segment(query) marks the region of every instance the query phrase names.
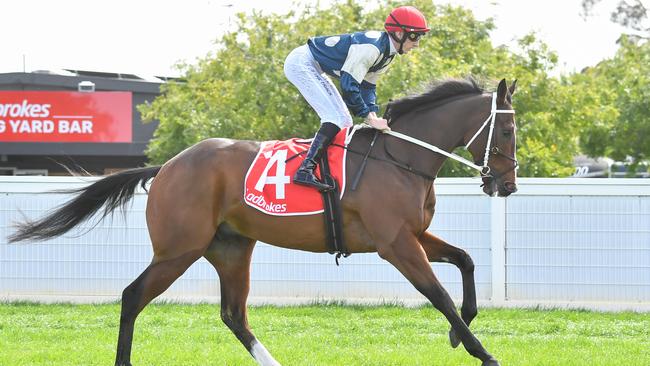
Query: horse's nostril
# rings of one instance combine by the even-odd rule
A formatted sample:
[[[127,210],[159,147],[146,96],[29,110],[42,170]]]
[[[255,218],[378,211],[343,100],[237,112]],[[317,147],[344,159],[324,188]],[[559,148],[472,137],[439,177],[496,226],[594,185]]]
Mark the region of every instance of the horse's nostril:
[[[517,187],[515,183],[511,182],[505,182],[504,185],[505,188],[508,192],[513,193],[517,191]]]

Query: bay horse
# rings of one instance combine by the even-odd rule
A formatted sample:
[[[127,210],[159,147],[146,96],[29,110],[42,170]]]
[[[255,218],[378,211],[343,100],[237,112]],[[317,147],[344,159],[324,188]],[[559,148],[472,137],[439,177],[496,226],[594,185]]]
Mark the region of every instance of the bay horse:
[[[459,146],[466,146],[482,174],[483,190],[488,195],[507,196],[516,191],[515,126],[511,97],[515,90],[516,81],[507,86],[505,79],[500,82],[495,93],[487,93],[471,79],[437,81],[427,92],[391,102],[391,127],[394,133],[417,138],[422,144],[414,144],[387,134],[379,134],[358,189],[346,191],[342,201],[344,236],[350,253],[374,252],[397,268],[452,324],[449,335],[453,348],[461,342],[469,353],[482,361],[482,366],[500,365],[470,331],[469,325],[477,314],[473,261],[467,253],[426,231],[434,215],[435,197],[433,180],[448,156],[422,146],[434,146],[447,155]],[[71,191],[78,195],[44,218],[19,224],[10,241],[43,240],[59,236],[104,208],[102,218],[129,201],[138,185],[153,179],[148,191],[146,219],[154,254],[151,263],[122,293],[120,322],[115,365],[129,366],[135,319],[146,305],[164,291],[196,261],[203,256],[214,266],[220,279],[221,319],[261,366],[280,365],[252,332],[248,324],[246,302],[249,291],[251,257],[256,241],[291,249],[315,252],[328,252],[322,216],[269,216],[243,203],[244,179],[248,168],[260,148],[260,142],[213,138],[200,142],[186,149],[161,166],[138,168],[109,175],[85,187]],[[462,274],[463,300],[459,315],[451,298],[436,277],[429,262],[450,262],[459,268]],[[366,151],[375,130],[360,129],[347,147],[351,150]],[[346,174],[355,174],[362,164],[363,154],[347,154]],[[483,128],[491,120],[490,128]]]

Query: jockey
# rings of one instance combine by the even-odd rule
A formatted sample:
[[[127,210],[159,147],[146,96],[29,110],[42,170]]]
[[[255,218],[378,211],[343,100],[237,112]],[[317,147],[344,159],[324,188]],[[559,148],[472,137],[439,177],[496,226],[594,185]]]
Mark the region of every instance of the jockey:
[[[303,96],[320,117],[321,125],[312,142],[307,155],[293,178],[295,183],[314,187],[324,192],[334,188],[318,180],[314,174],[314,170],[323,153],[341,128],[353,126],[350,111],[356,116],[365,118],[365,122],[375,128],[382,130],[390,130],[386,120],[377,116],[379,109],[376,103],[376,83],[379,75],[385,72],[396,54],[406,54],[419,45],[419,39],[430,30],[422,13],[414,7],[404,6],[394,9],[388,16],[384,24],[385,32],[370,31],[330,36],[311,37],[306,44],[295,49],[287,56],[284,65],[284,72],[289,81],[295,85]],[[340,79],[341,95],[329,77]]]

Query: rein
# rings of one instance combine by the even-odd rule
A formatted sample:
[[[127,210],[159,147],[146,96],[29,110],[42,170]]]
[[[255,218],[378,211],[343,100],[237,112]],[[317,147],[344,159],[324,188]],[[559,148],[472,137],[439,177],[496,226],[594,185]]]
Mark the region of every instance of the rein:
[[[369,159],[391,163],[399,168],[407,171],[408,172],[424,178],[428,180],[435,181],[436,177],[416,169],[412,168],[410,165],[402,163],[394,159],[387,159],[370,155],[366,153],[354,150],[346,146],[338,144],[332,144],[329,146],[334,146],[342,148],[350,152],[355,154],[364,156],[364,159]],[[363,128],[374,128],[370,126],[362,127]]]
[[[332,143],[330,146],[338,147],[348,151],[355,154],[364,156],[364,159],[369,159],[386,162],[390,163],[398,167],[411,173],[422,177],[428,180],[434,181],[436,177],[416,169],[415,169],[408,165],[400,162],[396,160],[387,159],[371,155],[366,152],[366,153],[352,149],[348,146],[343,145],[335,143]],[[298,157],[298,156],[306,154],[307,151],[301,151],[287,158],[285,162],[288,162]],[[359,128],[373,128],[367,125]],[[300,143],[307,144],[306,142],[298,142]],[[348,137],[351,138],[353,133]],[[346,143],[349,143],[349,139]],[[364,169],[362,167],[360,170]]]

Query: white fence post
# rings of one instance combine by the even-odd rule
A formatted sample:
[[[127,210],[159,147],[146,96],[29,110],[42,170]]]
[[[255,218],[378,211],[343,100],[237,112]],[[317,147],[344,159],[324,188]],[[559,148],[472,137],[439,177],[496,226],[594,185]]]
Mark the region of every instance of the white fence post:
[[[505,261],[506,221],[506,199],[499,197],[492,197],[491,199],[491,254],[492,292],[491,301],[493,306],[499,306],[504,304],[506,299],[506,265]]]

